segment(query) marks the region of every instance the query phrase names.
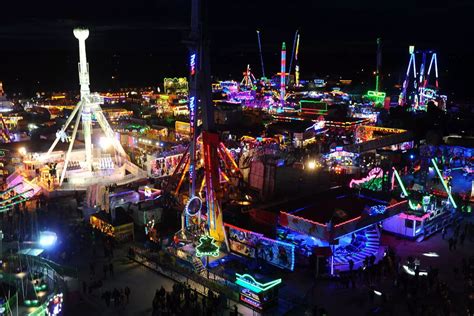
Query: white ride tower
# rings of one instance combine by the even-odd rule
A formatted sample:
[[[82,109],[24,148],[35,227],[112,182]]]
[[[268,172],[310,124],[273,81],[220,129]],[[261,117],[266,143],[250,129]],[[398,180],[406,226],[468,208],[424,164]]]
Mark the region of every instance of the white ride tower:
[[[98,176],[94,174],[93,163],[92,128],[92,118],[94,116],[105,135],[106,142],[111,144],[119,158],[125,162],[136,171],[135,173],[140,173],[137,167],[130,163],[128,156],[119,142],[115,137],[112,129],[106,119],[99,104],[103,102],[98,93],[91,93],[89,86],[89,66],[87,62],[85,42],[89,35],[89,29],[77,28],[72,31],[79,42],[79,64],[78,64],[80,88],[80,100],[63,126],[56,134],[56,138],[46,154],[41,161],[48,161],[51,157],[52,153],[59,141],[69,141],[68,149],[64,159],[64,163],[59,180],[59,185],[62,186],[71,157],[71,154],[81,120],[82,124],[85,145],[83,157],[80,162],[80,168],[83,173],[76,176],[87,177],[87,173],[91,179]],[[66,130],[75,117],[75,120],[71,137],[67,135]],[[102,183],[108,179],[101,176]],[[95,181],[92,180],[86,183],[92,184]],[[114,182],[112,178],[110,182]]]

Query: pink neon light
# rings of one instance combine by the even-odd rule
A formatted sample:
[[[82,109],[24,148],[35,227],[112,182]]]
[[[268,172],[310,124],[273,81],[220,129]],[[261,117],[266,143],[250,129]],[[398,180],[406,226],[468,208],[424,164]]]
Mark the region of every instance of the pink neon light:
[[[284,214],[288,216],[289,217],[295,218],[312,224],[318,225],[323,227],[327,227],[327,225],[307,219],[294,215],[281,211],[279,212],[282,214]]]
[[[359,185],[366,182],[371,180],[375,178],[378,178],[383,176],[383,170],[380,168],[376,167],[376,168],[371,169],[366,177],[363,178],[358,180],[354,179],[351,180],[349,184],[349,187],[352,188],[354,184],[357,185]]]
[[[429,216],[431,214],[427,213],[420,217],[419,216],[404,214],[406,213],[400,213],[399,216],[403,219],[407,219],[421,221],[429,217]]]
[[[361,217],[362,216],[358,216],[358,217],[351,219],[341,223],[335,225],[334,227],[338,227],[342,225],[344,225],[351,222],[359,220]]]

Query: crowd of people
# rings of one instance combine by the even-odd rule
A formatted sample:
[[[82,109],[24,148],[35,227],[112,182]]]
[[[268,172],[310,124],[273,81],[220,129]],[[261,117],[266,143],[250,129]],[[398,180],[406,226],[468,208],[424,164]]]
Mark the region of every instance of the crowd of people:
[[[225,298],[222,294],[217,295],[209,289],[207,297],[200,294],[189,286],[189,284],[179,283],[174,283],[172,291],[166,291],[163,286],[158,290],[156,290],[152,305],[152,316],[170,315],[194,315],[192,316],[222,315],[227,303]],[[235,305],[231,314],[238,315],[238,310]]]
[[[111,307],[111,303],[113,302],[113,306],[115,307],[119,307],[124,306],[129,303],[129,300],[131,292],[130,288],[127,285],[124,289],[120,288],[121,289],[114,288],[111,292],[110,290],[106,290],[102,293],[101,297],[105,302],[107,308]]]
[[[458,257],[453,257],[448,266],[422,265],[420,258],[412,256],[403,259],[392,249],[388,247],[383,258],[377,261],[375,256],[367,257],[359,267],[355,269],[354,262],[349,261],[349,270],[345,272],[340,272],[337,280],[336,291],[346,290],[354,292],[354,298],[357,302],[357,308],[362,308],[368,310],[368,315],[381,315],[440,316],[463,315],[470,316],[474,315],[474,256],[463,256],[460,251]],[[463,224],[459,223],[448,229],[442,231],[442,240],[446,240],[450,251],[456,251],[456,243],[460,247],[471,247],[474,239],[474,224],[468,221]],[[313,310],[313,315],[325,315],[325,310],[316,306]],[[366,293],[358,297],[355,293]],[[425,263],[430,261],[425,259]],[[445,267],[449,267],[447,272]]]

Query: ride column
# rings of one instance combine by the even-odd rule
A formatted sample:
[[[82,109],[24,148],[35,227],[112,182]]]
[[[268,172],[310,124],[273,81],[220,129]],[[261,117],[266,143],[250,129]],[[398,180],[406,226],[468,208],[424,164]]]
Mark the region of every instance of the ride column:
[[[284,42],[282,43],[281,56],[281,62],[280,83],[280,101],[281,107],[284,107],[285,98],[286,90],[286,43]]]
[[[80,87],[81,100],[83,101],[82,114],[81,112],[85,147],[86,163],[86,168],[91,171],[92,167],[92,154],[91,131],[91,125],[92,117],[91,113],[90,92],[89,67],[87,62],[85,41],[89,35],[89,29],[77,28],[73,31],[75,37],[79,40],[79,62],[78,66]]]

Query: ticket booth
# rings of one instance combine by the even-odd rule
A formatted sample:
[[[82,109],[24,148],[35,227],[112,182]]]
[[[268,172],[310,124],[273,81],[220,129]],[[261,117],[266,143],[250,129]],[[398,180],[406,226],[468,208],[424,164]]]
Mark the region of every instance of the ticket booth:
[[[279,287],[282,282],[282,279],[266,280],[262,277],[257,278],[248,274],[240,274],[236,273],[236,284],[240,286],[240,301],[258,310],[262,311],[272,306],[277,305],[278,301],[278,291]]]

